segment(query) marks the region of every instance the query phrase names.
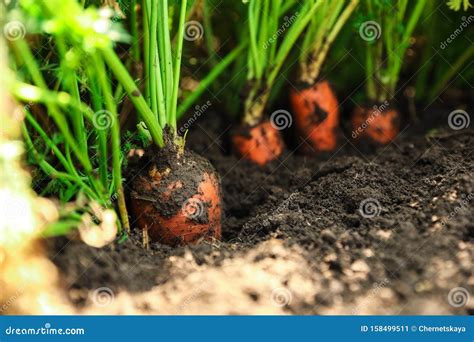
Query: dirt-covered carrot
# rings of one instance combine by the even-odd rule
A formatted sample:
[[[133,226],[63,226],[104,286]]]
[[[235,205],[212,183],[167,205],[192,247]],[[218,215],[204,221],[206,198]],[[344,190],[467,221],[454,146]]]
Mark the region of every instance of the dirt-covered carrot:
[[[412,3],[405,0],[399,0],[391,2],[383,2],[376,0],[366,0],[361,8],[361,13],[365,20],[360,23],[359,30],[360,37],[368,43],[364,49],[366,56],[366,104],[356,106],[352,118],[352,137],[357,140],[361,140],[371,145],[385,145],[391,142],[399,133],[401,120],[399,111],[395,108],[391,99],[396,95],[396,87],[399,77],[405,53],[409,45],[410,38],[424,8],[426,0],[417,1]]]
[[[152,240],[171,245],[191,243],[210,238],[221,239],[221,193],[218,175],[208,161],[192,152],[176,149],[176,145],[171,141],[166,143],[165,148],[151,150],[140,162],[138,169],[143,167],[145,171],[139,173],[132,183],[131,204],[131,210],[135,214],[138,226],[145,230],[147,234]]]
[[[371,142],[375,142],[377,144],[385,145],[391,142],[398,135],[399,131],[400,121],[399,112],[393,108],[389,108],[389,104],[387,100],[385,103],[379,106],[376,105],[371,108],[360,106],[355,107],[351,120],[352,127],[355,127],[352,133],[352,137],[356,139],[363,137]]]
[[[277,129],[268,121],[264,121],[252,127],[247,129],[243,132],[234,134],[233,139],[233,144],[238,154],[245,158],[249,159],[262,166],[281,154],[283,150],[283,145],[281,137]]]
[[[298,78],[295,86],[290,93],[290,99],[295,125],[299,135],[307,142],[303,146],[312,146],[306,150],[310,152],[329,152],[335,150],[337,143],[339,120],[339,106],[337,98],[329,82],[319,78],[322,66],[325,60],[331,45],[346,22],[358,4],[359,0],[328,0],[321,3],[306,30],[300,57]]]
[[[277,125],[264,117],[264,113],[268,106],[269,98],[278,75],[290,51],[312,17],[321,0],[304,2],[300,7],[296,1],[269,0],[249,0],[248,5],[248,30],[244,30],[244,36],[249,37],[250,45],[247,57],[247,93],[242,124],[235,132],[232,139],[233,146],[237,154],[262,166],[281,155],[284,145]]]
[[[221,239],[221,193],[218,175],[208,161],[184,149],[184,139],[177,134],[177,104],[186,13],[186,0],[182,0],[178,12],[178,27],[175,39],[172,39],[169,27],[169,9],[167,0],[148,0],[144,2],[143,26],[150,29],[144,47],[146,80],[146,98],[144,98],[116,55],[110,48],[103,50],[105,60],[134,103],[155,144],[140,161],[131,183],[131,211],[139,227],[144,230],[144,238],[172,245],[191,243],[206,239]]]

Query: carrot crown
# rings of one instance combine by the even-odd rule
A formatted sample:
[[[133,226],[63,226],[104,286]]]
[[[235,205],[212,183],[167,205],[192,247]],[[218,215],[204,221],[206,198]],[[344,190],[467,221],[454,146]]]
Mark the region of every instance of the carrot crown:
[[[144,38],[143,49],[143,60],[145,76],[145,97],[141,95],[132,79],[112,49],[103,50],[104,57],[107,61],[112,71],[127,91],[147,128],[155,144],[161,147],[163,146],[163,130],[168,126],[176,137],[177,119],[184,114],[207,88],[237,57],[246,44],[241,44],[214,66],[213,70],[206,75],[191,95],[185,98],[182,104],[178,106],[178,96],[183,46],[186,23],[186,14],[187,0],[180,0],[177,29],[173,37],[171,28],[168,0],[144,0],[143,17]],[[197,29],[189,26],[188,30]]]
[[[318,3],[318,8],[315,14],[312,18],[306,29],[302,45],[301,53],[299,57],[300,71],[300,80],[309,84],[313,84],[319,76],[322,65],[326,58],[330,48],[340,31],[352,13],[359,3],[359,0],[329,0]]]

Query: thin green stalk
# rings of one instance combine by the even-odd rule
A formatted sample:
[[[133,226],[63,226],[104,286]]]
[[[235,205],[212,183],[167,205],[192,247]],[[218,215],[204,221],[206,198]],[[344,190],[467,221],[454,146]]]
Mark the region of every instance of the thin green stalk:
[[[93,123],[93,115],[94,113],[91,108],[82,102],[78,102],[68,93],[60,91],[55,91],[47,89],[46,90],[37,86],[16,81],[10,85],[11,92],[19,99],[23,101],[30,101],[36,103],[41,103],[45,105],[54,105],[57,110],[61,108],[65,110],[69,110],[73,109],[82,111],[86,119],[92,123]]]
[[[257,36],[258,16],[258,12],[256,17],[254,7],[260,5],[260,0],[254,0],[249,3],[248,16],[249,27],[250,41],[251,52],[253,57],[249,66],[253,70],[253,74],[255,78],[261,78],[261,70],[259,56],[259,48],[257,44]]]
[[[97,132],[98,155],[99,165],[99,176],[101,181],[104,186],[107,186],[107,177],[108,171],[107,162],[108,158],[107,147],[107,130],[96,130]],[[88,66],[88,76],[91,89],[91,98],[92,106],[95,112],[103,110],[101,93],[96,74],[95,70],[92,66]]]
[[[263,75],[264,71],[263,65],[264,66],[272,62],[268,60],[266,52],[263,48],[266,41],[269,37],[269,31],[268,27],[269,21],[268,19],[269,15],[269,0],[263,0],[263,4],[262,9],[260,12],[261,18],[260,16],[258,31],[258,39],[259,37],[258,43],[260,59],[260,65],[262,69],[261,72]]]
[[[119,83],[116,88],[114,92],[114,100],[118,103],[120,103],[123,99],[125,96],[125,92],[122,85]],[[127,69],[129,69],[132,67],[127,66]],[[127,62],[129,62],[128,60]]]
[[[440,77],[439,77],[437,81],[430,92],[428,96],[428,101],[431,102],[437,95],[441,93],[443,89],[450,80],[458,73],[461,68],[470,58],[474,57],[474,47],[472,44],[455,62],[452,66],[448,68],[446,72]]]
[[[309,56],[310,62],[317,54],[324,42],[324,38],[328,28],[330,24],[328,19],[325,15],[331,13],[331,9],[330,7],[331,3],[334,7],[337,3],[333,1],[333,2],[324,1],[318,9],[315,15],[317,18],[315,25],[316,26],[314,40],[313,45],[310,49]]]
[[[379,102],[386,99],[385,95],[386,91],[386,87],[379,86],[380,83],[386,84],[387,77],[389,77],[390,72],[384,66],[383,56],[384,50],[384,44],[382,40],[378,39],[375,46],[375,62],[376,60],[375,69],[375,77],[378,82],[376,85],[376,101]],[[384,82],[381,81],[384,80]]]
[[[92,166],[88,157],[76,143],[74,138],[69,131],[66,120],[54,104],[47,102],[48,113],[50,114],[67,142],[84,168],[86,172],[92,172]],[[29,47],[24,40],[20,39],[13,42],[12,43],[13,48],[22,59],[34,83],[43,89],[48,89],[36,61],[29,48]]]
[[[149,0],[143,0],[142,4],[143,12],[143,45],[144,73],[144,77],[146,81],[145,86],[145,97],[147,105],[151,107],[151,92],[150,88],[151,84],[149,77],[151,71],[150,50],[150,18],[149,20],[150,15]]]
[[[156,120],[154,115],[147,104],[133,80],[111,47],[102,48],[102,54],[107,64],[118,80],[124,87],[129,97],[145,123],[155,144],[160,147],[164,147],[162,128]]]
[[[393,19],[389,17],[386,17],[384,21],[384,29],[382,33],[383,35],[384,42],[386,46],[387,56],[387,65],[393,65],[395,62],[396,55],[396,51],[394,49],[394,43],[393,41],[395,37],[394,36]]]
[[[391,80],[390,87],[391,91],[395,91],[396,85],[398,82],[399,75],[406,50],[409,44],[409,39],[412,34],[415,27],[418,22],[419,18],[426,3],[426,0],[417,1],[414,9],[410,17],[402,36],[402,40],[399,44],[400,47],[398,48],[397,53],[398,57],[393,65],[393,71],[390,76]]]
[[[270,29],[269,27],[270,32],[277,32],[279,29],[278,24],[279,26],[279,22],[278,17],[279,19],[280,15],[273,15],[270,17],[269,24]],[[277,44],[271,44],[270,49],[269,56],[268,60],[272,62],[274,60],[277,48]],[[272,11],[273,9],[276,13],[280,13],[281,9],[281,1],[276,1],[276,3],[271,5]]]
[[[406,9],[408,2],[408,0],[398,0],[399,2],[399,4],[398,9],[396,14],[399,22],[402,22],[404,18]]]
[[[90,196],[94,197],[95,193],[86,185],[82,181],[80,178],[75,176],[68,173],[61,172],[57,170],[41,156],[35,147],[27,130],[27,129],[24,123],[21,128],[26,146],[27,148],[32,154],[39,166],[43,171],[48,176],[53,179],[59,179],[69,186],[73,185],[69,182],[74,182],[80,184],[82,189]]]
[[[163,89],[166,89],[166,70],[165,49],[165,45],[163,37],[168,32],[168,28],[165,30],[163,30],[163,19],[162,2],[159,0],[150,0],[155,3],[156,7],[156,17],[160,19],[159,21],[159,25],[157,25],[157,36],[156,40],[158,56],[160,56],[159,60],[159,64],[161,73],[161,77],[163,84]],[[161,3],[158,5],[158,1]],[[166,95],[164,92],[164,98]]]
[[[304,11],[304,17],[296,21],[289,30],[280,47],[276,56],[266,83],[268,88],[270,88],[278,75],[283,64],[288,54],[298,38],[311,19],[317,9],[321,4],[321,0],[319,0],[314,4],[306,11]]]
[[[29,123],[44,141],[47,146],[49,147],[69,174],[74,174],[73,170],[74,166],[67,161],[65,156],[49,137],[46,132],[42,129],[41,125],[36,121],[28,110],[25,115],[26,119]]]
[[[234,60],[236,60],[240,53],[247,47],[248,43],[249,42],[245,41],[242,43],[231,52],[227,55],[216,65],[213,68],[206,76],[205,78],[201,80],[198,87],[192,91],[192,93],[185,98],[180,104],[177,109],[177,119],[181,118],[182,116],[195,102],[209,86]]]
[[[319,76],[322,66],[326,58],[329,51],[330,46],[332,45],[340,31],[350,16],[357,6],[360,0],[351,0],[348,5],[340,15],[339,13],[342,8],[343,2],[340,2],[337,9],[333,8],[329,11],[333,11],[335,13],[332,17],[332,20],[338,20],[334,23],[330,23],[328,30],[323,37],[325,38],[323,43],[320,49],[314,50],[312,54],[314,58],[308,69],[308,77],[305,81],[309,83],[314,83]]]
[[[419,63],[422,67],[417,74],[415,86],[416,91],[415,96],[415,100],[425,99],[428,86],[430,86],[428,80],[433,71],[433,67],[435,63],[428,63],[429,60],[433,58],[432,53],[431,44],[440,40],[439,35],[439,31],[431,29],[433,27],[440,27],[440,12],[434,10],[436,5],[433,1],[428,1],[424,9],[424,14],[430,15],[429,20],[426,17],[422,22],[422,29],[425,33],[426,43],[421,54],[420,62]]]
[[[50,164],[45,162],[43,158],[39,157],[39,154],[32,143],[25,125],[23,133],[26,141],[35,157],[38,163],[45,173],[56,178],[63,178],[76,183],[91,197],[95,198],[97,194],[84,182],[82,178],[77,172],[68,153],[68,158],[66,158],[56,145],[37,122],[28,110],[25,115],[31,125],[38,133],[45,143],[54,153],[67,172],[65,173],[60,172],[53,168]]]
[[[118,194],[118,206],[122,224],[128,233],[130,228],[123,190],[122,178],[121,159],[120,133],[119,120],[115,103],[110,85],[106,76],[106,71],[105,66],[100,58],[95,58],[95,64],[97,67],[97,73],[100,85],[104,96],[106,109],[112,114],[111,127],[111,141],[113,180],[114,187]]]
[[[170,30],[168,16],[168,0],[160,0],[161,7],[160,9],[161,15],[160,26],[161,30],[159,35],[160,45],[163,45],[163,51],[160,55],[160,59],[163,59],[164,71],[164,78],[163,82],[165,91],[164,96],[166,99],[166,112],[168,113],[173,110],[176,110],[176,104],[171,100],[173,97],[173,91],[176,79],[173,79],[173,59],[171,45]],[[186,11],[186,1],[181,1],[181,12],[184,6],[184,15],[181,27],[181,15],[180,18],[180,24],[178,28],[178,35],[182,29],[184,33],[184,26]],[[178,37],[177,44],[182,46],[183,36],[178,36]],[[175,63],[180,63],[181,57],[181,52],[179,52],[179,62],[175,59]],[[177,68],[179,72],[180,67],[176,68],[175,64],[175,72]],[[172,126],[174,124],[167,122]]]
[[[153,111],[158,119],[161,127],[166,127],[166,110],[165,79],[163,79],[164,72],[163,67],[163,59],[160,54],[160,50],[162,48],[159,43],[162,39],[157,39],[158,21],[158,14],[160,9],[157,0],[151,0],[150,43],[150,59],[151,65],[148,78],[150,85],[151,106]]]
[[[343,10],[345,3],[345,1],[335,1],[333,5],[330,10],[328,18],[328,25],[325,31],[325,35],[326,37],[335,26],[338,21],[340,21],[341,17],[341,11]],[[349,0],[349,4],[347,6],[352,8],[354,6],[352,0]],[[343,23],[348,19],[346,18],[342,20],[342,24]],[[353,10],[349,10],[349,15],[351,14]]]
[[[214,36],[213,29],[211,21],[212,15],[211,10],[209,4],[208,5],[209,0],[203,0],[203,21],[205,36],[204,34],[204,39],[206,44],[206,48],[209,55],[210,63],[213,66],[217,64],[218,62],[216,57],[216,53],[213,45],[214,41]]]
[[[62,218],[61,220],[48,224],[45,229],[41,232],[41,236],[45,238],[49,238],[54,237],[63,236],[67,234],[74,229],[78,227],[81,221],[80,220],[68,219],[64,219]]]
[[[137,0],[131,0],[130,5],[131,10],[130,12],[130,16],[132,39],[132,57],[134,61],[134,63],[138,63],[140,60],[140,53],[139,42],[138,29],[137,8]]]
[[[177,37],[177,43],[175,55],[174,66],[174,74],[171,104],[171,108],[170,113],[168,119],[168,123],[174,130],[176,133],[176,126],[177,104],[179,85],[180,74],[182,54],[183,46],[184,28],[186,16],[186,12],[187,0],[182,0],[181,5],[179,21]]]
[[[65,42],[62,38],[57,38],[56,42],[60,58],[60,67],[63,74],[63,78],[62,82],[64,85],[65,89],[68,89],[69,94],[80,103],[80,96],[78,84],[75,72],[69,68],[66,64],[66,56],[67,50]],[[84,123],[84,119],[81,111],[73,110],[69,112],[72,122],[75,136],[78,140],[78,144],[82,149],[86,155],[88,150],[86,132]]]
[[[167,123],[166,118],[167,118],[166,111],[167,106],[166,105],[166,97],[165,92],[164,85],[160,68],[156,71],[156,76],[157,90],[156,92],[158,108],[158,119],[161,127],[165,127]],[[159,55],[156,51],[156,59],[162,59],[158,57],[160,56]],[[157,60],[155,63],[159,66],[160,62],[161,61]]]
[[[375,66],[374,49],[369,47],[366,53],[365,60],[366,72],[367,76],[366,83],[366,89],[368,100],[373,101],[377,100],[376,99],[376,95],[377,91],[376,92],[375,70]]]
[[[150,97],[151,108],[157,117],[158,115],[158,101],[159,93],[162,97],[162,94],[161,69],[160,65],[161,61],[159,57],[157,42],[158,13],[158,7],[157,0],[151,0],[150,23],[149,30],[150,28],[150,37],[149,56],[149,60],[151,64],[148,76],[148,80],[150,84]],[[163,124],[160,120],[160,125],[164,126]]]

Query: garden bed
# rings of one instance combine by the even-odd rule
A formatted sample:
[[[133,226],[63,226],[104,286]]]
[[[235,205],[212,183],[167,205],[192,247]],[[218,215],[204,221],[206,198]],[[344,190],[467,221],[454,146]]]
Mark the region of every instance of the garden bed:
[[[82,313],[203,314],[457,314],[474,314],[472,302],[459,308],[453,305],[451,291],[457,287],[472,288],[474,284],[473,265],[473,249],[474,131],[467,129],[459,131],[440,127],[434,131],[430,125],[438,121],[433,112],[441,112],[445,116],[450,111],[434,110],[418,126],[408,125],[392,144],[364,154],[347,139],[342,136],[339,150],[328,159],[316,159],[288,152],[264,168],[229,154],[227,141],[231,128],[227,121],[217,122],[213,112],[195,122],[187,139],[189,146],[209,159],[220,174],[223,191],[223,240],[176,248],[152,242],[149,251],[141,248],[141,235],[135,228],[128,240],[98,249],[64,238],[50,240],[50,259],[61,269],[61,277],[71,303]]]

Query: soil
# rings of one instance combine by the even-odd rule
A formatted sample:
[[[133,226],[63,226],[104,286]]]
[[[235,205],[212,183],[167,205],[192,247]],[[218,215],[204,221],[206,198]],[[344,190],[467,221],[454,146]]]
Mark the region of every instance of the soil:
[[[220,121],[218,113],[208,113],[195,122],[187,138],[187,145],[200,155],[206,156],[220,174],[223,196],[222,241],[204,241],[197,245],[174,248],[154,242],[147,251],[142,248],[140,231],[135,228],[128,240],[97,249],[63,238],[51,241],[51,258],[61,271],[64,286],[78,313],[143,314],[474,314],[474,177],[474,131],[470,129],[456,130],[439,126],[437,122],[447,123],[447,116],[453,109],[439,110],[441,119],[432,113],[418,125],[403,123],[401,133],[394,142],[369,153],[352,143],[350,132],[346,131],[337,151],[326,159],[303,156],[287,151],[278,160],[263,168],[239,159],[228,151],[228,135],[232,128]],[[101,293],[108,296],[105,302],[97,296]],[[436,131],[431,128],[429,122],[436,123]],[[459,306],[459,287],[462,301]]]

